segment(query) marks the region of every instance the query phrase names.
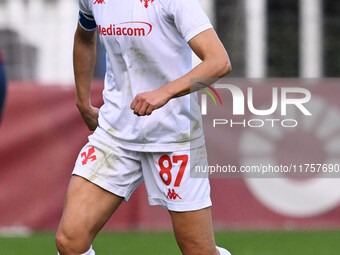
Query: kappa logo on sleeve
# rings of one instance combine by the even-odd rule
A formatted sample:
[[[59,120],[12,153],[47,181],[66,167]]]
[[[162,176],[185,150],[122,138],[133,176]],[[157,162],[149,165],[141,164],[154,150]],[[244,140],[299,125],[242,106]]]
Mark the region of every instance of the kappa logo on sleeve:
[[[145,8],[148,8],[149,7],[149,3],[153,3],[155,1],[153,0],[140,0],[141,3],[143,3]]]
[[[105,1],[103,0],[96,0],[92,3],[95,4],[105,4]]]
[[[91,148],[86,152],[84,152],[81,154],[82,160],[83,158],[82,163],[82,165],[85,165],[89,162],[87,161],[91,161],[91,162],[96,160],[97,158],[95,154],[94,156],[95,150],[95,148],[93,147]]]

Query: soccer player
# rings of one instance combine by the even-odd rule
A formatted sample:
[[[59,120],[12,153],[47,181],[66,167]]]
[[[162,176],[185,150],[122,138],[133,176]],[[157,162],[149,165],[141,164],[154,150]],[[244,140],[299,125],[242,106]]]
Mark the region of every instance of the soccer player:
[[[224,48],[197,0],[79,0],[80,9],[79,21],[74,40],[74,68],[77,93],[77,106],[85,122],[90,130],[95,130],[78,156],[68,189],[62,218],[56,236],[57,249],[61,255],[87,254],[94,255],[91,244],[97,234],[121,203],[128,200],[135,189],[144,179],[150,205],[160,205],[169,211],[176,239],[183,255],[227,255],[231,253],[215,244],[211,215],[210,187],[208,178],[190,178],[190,169],[197,165],[206,165],[207,161],[199,107],[196,94],[190,95],[190,78],[205,78],[222,77],[232,69],[229,58]],[[101,44],[105,50],[107,67],[103,94],[104,104],[99,110],[91,105],[90,95],[92,77],[96,55],[96,31],[98,32]],[[191,63],[192,50],[202,59],[202,63],[192,70]]]
[[[2,58],[1,49],[0,51],[0,121],[1,123],[1,119],[4,105],[6,94],[6,82],[5,69],[3,61],[3,56]]]

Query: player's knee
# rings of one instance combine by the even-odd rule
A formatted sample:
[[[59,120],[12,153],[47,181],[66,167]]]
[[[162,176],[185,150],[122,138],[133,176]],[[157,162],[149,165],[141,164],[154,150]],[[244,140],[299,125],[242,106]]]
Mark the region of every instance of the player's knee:
[[[58,230],[58,231],[55,238],[56,245],[58,250],[61,255],[74,255],[81,254],[87,251],[91,245],[91,242],[89,236],[82,234],[77,234],[74,232],[67,233],[66,231]]]
[[[67,248],[67,240],[66,236],[62,233],[58,231],[55,238],[55,241],[57,249],[61,254],[64,254]]]

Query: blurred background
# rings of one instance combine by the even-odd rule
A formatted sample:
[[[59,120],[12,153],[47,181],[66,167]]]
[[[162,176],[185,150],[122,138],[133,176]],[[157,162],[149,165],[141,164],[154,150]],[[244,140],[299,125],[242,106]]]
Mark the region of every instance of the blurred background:
[[[0,0],[0,65],[2,59],[6,71],[7,92],[0,130],[0,233],[4,236],[20,235],[44,231],[54,232],[60,219],[68,181],[78,152],[86,142],[89,134],[75,106],[72,59],[73,38],[78,16],[78,4],[76,0]],[[340,2],[335,0],[200,0],[230,56],[233,65],[232,78],[279,78],[289,83],[296,78],[321,79],[325,80],[332,78],[332,84],[338,84],[340,72]],[[329,180],[328,189],[314,190],[300,196],[297,192],[304,189],[303,182],[298,183],[301,188],[283,201],[292,200],[291,207],[300,206],[298,210],[288,210],[279,206],[271,206],[270,202],[257,193],[253,186],[243,179],[218,179],[212,179],[213,218],[216,228],[222,231],[229,230],[257,231],[266,230],[331,230],[340,228],[340,186],[334,185],[334,180]],[[133,195],[130,202],[122,206],[106,226],[107,230],[123,231],[130,230],[171,230],[171,223],[166,212],[160,208],[148,206],[145,189],[142,185]],[[105,69],[105,55],[99,44],[93,89],[93,103],[98,106],[102,105],[101,94]],[[240,134],[230,138],[230,143],[225,147],[230,161],[238,162],[241,153],[235,148],[242,143]],[[280,201],[285,190],[272,192],[271,200]],[[311,200],[317,209],[311,210],[304,206],[303,199]],[[326,194],[334,194],[330,203],[322,203]],[[270,187],[266,192],[271,193]]]
[[[232,76],[243,77],[336,77],[340,74],[339,53],[339,14],[340,4],[334,0],[214,0],[200,0],[208,14],[231,57],[234,68]],[[78,5],[76,0],[0,0],[0,43],[6,63],[7,76],[10,81],[31,81],[47,84],[55,83],[69,85],[73,82],[72,59],[72,48],[73,34],[76,26]],[[97,62],[96,77],[102,78],[104,74],[104,55],[100,53]]]

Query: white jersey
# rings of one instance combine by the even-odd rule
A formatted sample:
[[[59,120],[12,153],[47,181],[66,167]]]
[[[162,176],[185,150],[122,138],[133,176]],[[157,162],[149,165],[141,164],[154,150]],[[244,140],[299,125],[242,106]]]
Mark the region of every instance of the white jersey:
[[[79,0],[80,12],[80,25],[85,29],[89,30],[98,29],[101,44],[106,52],[106,64],[105,87],[103,92],[104,102],[99,114],[99,127],[96,132],[109,133],[125,149],[140,151],[172,151],[185,150],[201,146],[204,142],[200,110],[197,100],[197,95],[188,95],[170,100],[165,106],[156,110],[149,116],[137,117],[129,107],[136,94],[154,90],[182,76],[191,70],[192,52],[187,42],[199,33],[212,27],[210,22],[197,0]]]

